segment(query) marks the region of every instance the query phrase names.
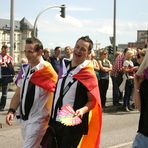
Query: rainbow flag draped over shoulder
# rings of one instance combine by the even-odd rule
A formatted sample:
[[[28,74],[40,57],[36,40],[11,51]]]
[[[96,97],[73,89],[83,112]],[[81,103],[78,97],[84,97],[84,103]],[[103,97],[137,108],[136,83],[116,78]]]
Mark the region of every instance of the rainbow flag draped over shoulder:
[[[94,108],[90,111],[89,116],[89,123],[88,134],[83,136],[79,145],[79,148],[87,148],[85,147],[92,148],[99,148],[100,140],[100,136],[102,124],[102,110],[101,106],[100,95],[98,86],[98,82],[95,74],[93,66],[91,62],[89,62],[88,65],[87,65],[78,72],[77,74],[73,75],[73,77],[80,81],[90,92],[96,99],[97,102]]]
[[[22,64],[20,68],[20,70],[16,78],[15,83],[17,85],[19,80],[23,78],[25,72],[24,68],[25,69],[26,66],[27,68],[28,64]]]
[[[34,72],[31,77],[30,80],[31,82],[40,87],[48,91],[54,92],[55,90],[55,88],[57,80],[57,74],[53,68],[50,63],[45,61],[45,64],[43,68],[39,70]]]
[[[100,141],[100,137],[102,124],[102,109],[101,104],[100,95],[97,78],[95,74],[95,72],[91,61],[87,60],[83,62],[83,63],[76,67],[76,68],[72,73],[71,71],[71,75],[74,79],[75,78],[83,84],[95,98],[96,100],[96,104],[94,108],[89,112],[89,116],[88,133],[87,135],[83,135],[83,136],[80,143],[78,147],[81,148],[99,148]],[[66,67],[64,62],[63,62],[61,74],[61,76],[64,75],[62,76],[66,75],[67,72]]]

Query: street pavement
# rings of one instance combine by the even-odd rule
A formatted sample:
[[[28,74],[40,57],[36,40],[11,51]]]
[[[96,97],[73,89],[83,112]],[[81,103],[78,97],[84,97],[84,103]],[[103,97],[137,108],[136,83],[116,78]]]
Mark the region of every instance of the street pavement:
[[[12,87],[14,86],[9,86],[11,87],[11,92],[10,90],[8,93],[8,97],[6,106],[4,111],[0,111],[0,148],[20,148],[22,147],[22,143],[21,130],[19,123],[17,123],[16,119],[14,119],[13,124],[12,126],[8,126],[5,121],[5,119],[7,112],[8,111],[11,99],[14,94],[14,91],[12,91],[13,90],[16,90]],[[111,96],[111,88],[112,86],[110,85],[107,96],[109,99]],[[110,100],[107,102],[108,106],[111,102],[111,100]],[[0,91],[0,95],[1,97],[1,93]]]
[[[0,112],[0,148],[22,148],[22,142],[21,131],[20,126],[17,122],[15,118],[12,126],[8,126],[5,121],[5,119],[10,103],[11,99],[14,94],[14,90],[13,92],[11,91],[12,92],[8,92],[8,96],[7,103],[5,109],[5,110]],[[0,95],[1,97],[1,92]]]
[[[10,103],[12,96],[14,95],[14,91],[9,91],[8,94],[7,104],[6,105],[5,110],[0,112],[0,148],[21,148],[22,146],[21,129],[19,123],[17,123],[16,119],[14,119],[13,124],[12,126],[8,126],[5,122],[5,117],[7,113]],[[107,105],[108,107],[106,111],[109,112],[115,111],[113,106],[112,105],[112,84],[110,79],[110,81],[109,88],[107,94]],[[1,97],[1,93],[0,91],[0,95]],[[103,115],[104,117],[104,112]]]

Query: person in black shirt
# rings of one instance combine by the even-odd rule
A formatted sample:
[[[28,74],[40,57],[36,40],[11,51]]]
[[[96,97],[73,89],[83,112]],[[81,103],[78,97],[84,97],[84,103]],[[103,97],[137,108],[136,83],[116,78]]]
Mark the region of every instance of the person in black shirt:
[[[101,129],[101,113],[102,113],[97,80],[92,63],[87,58],[91,51],[93,46],[93,42],[88,36],[84,36],[77,40],[74,48],[73,57],[71,61],[67,62],[63,58],[62,65],[60,70],[56,89],[54,97],[51,118],[49,123],[49,127],[53,127],[55,131],[56,138],[57,140],[58,148],[77,148],[81,140],[81,147],[90,147],[90,145],[93,147],[99,147],[99,141],[100,137],[99,137]],[[80,117],[83,123],[73,126],[67,126],[63,124],[59,121],[58,115],[58,111],[67,104],[70,104],[73,108],[75,112],[75,116]],[[88,114],[92,109],[92,115],[89,123]],[[50,144],[49,147],[53,147]]]
[[[57,75],[62,64],[61,51],[62,50],[61,47],[57,46],[58,47],[55,47],[54,51],[54,55],[50,57],[50,62],[54,69],[57,73]]]
[[[3,45],[1,49],[0,58],[0,82],[2,90],[2,93],[0,101],[0,111],[3,111],[6,105],[7,96],[8,92],[8,84],[12,82],[13,82],[13,78],[15,73],[14,70],[14,65],[12,57],[8,55],[8,47],[7,45]]]

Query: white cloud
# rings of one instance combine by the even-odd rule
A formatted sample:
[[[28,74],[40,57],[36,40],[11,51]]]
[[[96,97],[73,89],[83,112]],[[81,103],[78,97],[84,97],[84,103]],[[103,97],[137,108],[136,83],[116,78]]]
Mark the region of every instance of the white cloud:
[[[68,11],[78,11],[76,12],[81,11],[94,11],[94,9],[92,8],[80,7],[76,6],[78,7],[69,7],[65,9]]]
[[[44,33],[49,34],[51,42],[53,42],[53,44],[49,46],[55,47],[53,46],[58,45],[65,46],[70,39],[71,43],[72,41],[71,37],[75,38],[78,36],[84,35],[86,34],[93,38],[94,41],[97,40],[104,46],[110,44],[109,37],[114,35],[113,34],[113,20],[111,19],[82,19],[80,20],[71,16],[67,15],[65,19],[61,18],[58,14],[52,21],[49,19],[42,18],[38,23],[39,34],[40,33]],[[147,23],[145,22],[142,23],[137,21],[119,20],[117,20],[116,25],[116,30],[117,36],[116,34],[117,40],[117,44],[122,43],[124,43],[136,41],[137,37],[137,30],[144,29],[142,28],[146,29],[146,27]],[[61,39],[61,42],[57,41],[59,43],[55,43],[56,39],[56,37],[61,36],[59,35],[63,36],[63,39]],[[52,36],[54,35],[55,37]]]
[[[75,18],[70,16],[66,16],[66,18],[62,18],[58,15],[57,14],[54,20],[53,18],[52,22],[50,19],[45,18],[39,19],[41,20],[37,22],[37,27],[39,31],[40,33],[40,31],[51,32],[56,32],[54,33],[60,32],[58,33],[63,32],[67,32],[67,31],[69,32],[75,30],[81,29],[83,25],[82,21],[79,20]]]
[[[81,28],[83,25],[81,21],[71,16],[68,16],[67,14],[66,18],[62,18],[58,15],[56,16],[57,20],[58,20],[67,24],[69,24],[75,27]]]

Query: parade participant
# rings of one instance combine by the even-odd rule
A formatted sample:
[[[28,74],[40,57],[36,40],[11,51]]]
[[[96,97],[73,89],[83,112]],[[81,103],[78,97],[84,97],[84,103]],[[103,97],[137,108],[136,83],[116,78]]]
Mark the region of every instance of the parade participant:
[[[146,54],[141,64],[136,73],[134,80],[134,93],[133,97],[135,101],[135,105],[140,112],[139,124],[137,134],[133,143],[133,148],[146,148],[148,145],[148,120],[147,116],[148,112],[148,98],[147,100],[148,94],[148,90],[147,92],[148,84],[148,51],[147,49]]]
[[[86,60],[91,51],[93,44],[92,40],[87,36],[78,39],[74,48],[72,61],[67,61],[63,60],[63,64],[59,73],[59,78],[56,89],[55,94],[53,105],[52,115],[52,119],[50,121],[49,126],[53,127],[55,131],[58,145],[59,148],[72,148],[70,147],[77,148],[78,144],[81,147],[97,148],[99,147],[102,117],[101,114],[102,113],[101,106],[99,90],[97,80],[91,60]],[[66,126],[59,122],[57,113],[61,108],[67,104],[71,104],[76,113],[75,115],[82,119],[82,123],[78,125],[72,126]],[[88,114],[91,113],[91,116]],[[67,90],[64,89],[67,88]]]
[[[14,74],[14,69],[12,57],[7,54],[8,50],[8,46],[7,45],[3,45],[1,50],[0,57],[0,81],[2,89],[2,94],[0,102],[0,111],[3,111],[5,107],[6,103],[8,88],[8,83],[9,83],[13,82],[13,78],[15,73]]]
[[[25,49],[24,51],[27,58],[29,64],[25,64],[22,67],[17,79],[17,88],[15,93],[11,101],[10,106],[10,107],[6,116],[6,122],[8,125],[12,125],[12,121],[16,113],[17,118],[20,118],[21,123],[22,127],[23,144],[23,148],[39,148],[41,140],[48,126],[48,121],[50,117],[50,107],[52,103],[52,99],[54,90],[56,85],[57,75],[53,68],[52,68],[51,64],[43,60],[42,55],[43,48],[42,44],[38,39],[34,38],[28,38],[26,41]]]

